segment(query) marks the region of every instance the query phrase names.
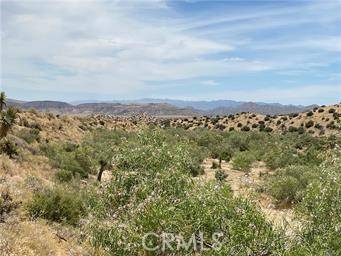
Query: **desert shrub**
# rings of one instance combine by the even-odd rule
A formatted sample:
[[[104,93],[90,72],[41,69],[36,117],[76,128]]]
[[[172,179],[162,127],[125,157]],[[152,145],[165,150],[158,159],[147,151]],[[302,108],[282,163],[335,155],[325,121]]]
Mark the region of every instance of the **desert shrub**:
[[[335,123],[336,122],[333,121],[329,122],[326,126],[326,128],[333,129],[336,127],[335,124]]]
[[[317,112],[321,113],[325,111],[323,108],[321,108],[317,110],[319,111]]]
[[[319,129],[319,130],[323,129],[323,126],[321,125],[322,124],[316,123],[314,127],[317,129]]]
[[[72,172],[69,171],[64,169],[65,170],[60,170],[55,173],[55,175],[56,179],[60,182],[68,182],[72,180],[73,176]]]
[[[6,218],[8,214],[16,208],[18,207],[18,203],[15,202],[12,197],[7,190],[0,193],[0,223],[5,221]]]
[[[311,111],[310,111],[306,114],[308,117],[313,116],[314,113]]]
[[[340,229],[339,231],[341,206],[340,202],[341,178],[340,172],[341,160],[340,149],[328,156],[327,160],[319,167],[319,179],[309,184],[304,192],[302,201],[297,209],[301,219],[305,219],[305,224],[300,235],[300,240],[297,247],[294,247],[292,254],[297,254],[298,251],[303,255],[338,255],[340,251]]]
[[[225,125],[217,123],[217,124],[214,125],[214,128],[220,130],[224,130],[225,129]]]
[[[264,131],[266,126],[264,125],[266,124],[260,124],[259,127],[259,131],[263,132]]]
[[[194,177],[204,174],[204,168],[199,164],[201,163],[192,162],[191,165],[190,163],[188,168],[190,173],[193,177]]]
[[[162,119],[160,124],[162,128],[167,128],[171,127],[171,119]]]
[[[310,120],[311,121],[306,122],[305,126],[307,127],[305,128],[309,128],[314,126],[314,121]]]
[[[234,153],[234,151],[226,139],[222,141],[217,145],[210,148],[211,153],[211,157],[221,160],[230,161]]]
[[[186,188],[187,196],[175,195],[177,199],[173,197],[160,197],[153,193],[142,206],[131,204],[127,211],[117,213],[115,221],[108,225],[102,222],[97,222],[92,225],[92,244],[103,249],[110,255],[141,255],[147,253],[154,255],[165,254],[190,255],[195,252],[193,246],[187,249],[181,248],[176,252],[177,244],[176,240],[170,242],[172,248],[168,247],[162,252],[162,240],[152,236],[147,241],[148,247],[160,247],[153,252],[148,252],[143,249],[141,237],[150,232],[158,234],[162,232],[180,234],[187,242],[195,234],[203,233],[207,242],[214,243],[211,236],[216,232],[220,232],[222,236],[220,240],[222,246],[217,250],[208,250],[199,252],[203,255],[246,255],[250,253],[257,255],[262,252],[280,254],[283,250],[283,244],[281,239],[252,204],[242,200],[233,198],[229,188],[223,183],[220,187],[210,183],[205,185],[198,185],[190,190]]]
[[[303,127],[304,126],[300,126],[297,130],[298,134],[303,134],[305,131]]]
[[[34,142],[35,141],[39,141],[39,132],[41,132],[37,129],[23,129],[18,132],[17,132],[16,136],[24,140],[29,144]]]
[[[288,131],[291,132],[297,132],[298,128],[297,127],[289,126]]]
[[[296,203],[302,200],[303,193],[306,188],[310,183],[319,178],[317,168],[315,167],[300,165],[292,165],[283,169],[277,170],[275,174],[270,178],[268,183],[269,189],[270,194],[277,200],[277,203]]]
[[[78,160],[77,162],[75,151],[72,151],[70,147],[71,144],[66,145],[50,144],[42,144],[41,147],[42,152],[48,157],[52,166],[59,169],[65,170],[71,173],[75,176],[76,175],[80,175],[81,178],[87,178],[89,173],[87,167],[85,170],[84,168]]]
[[[241,128],[239,127],[242,127],[242,123],[238,123],[237,126],[237,127]]]
[[[219,168],[219,164],[218,161],[214,161],[216,160],[212,161],[211,169],[218,169]]]
[[[86,209],[84,202],[79,193],[75,193],[66,189],[56,188],[51,189],[46,189],[42,191],[36,192],[33,196],[32,200],[27,205],[27,210],[29,215],[33,218],[43,218],[51,221],[64,223],[72,225],[77,225],[81,217],[85,215]]]
[[[330,108],[328,112],[329,113],[335,113],[336,110],[334,108]]]
[[[241,151],[245,151],[248,150],[249,146],[249,138],[248,136],[243,134],[244,133],[233,132],[229,134],[225,140],[227,144],[233,149]]]
[[[215,179],[220,182],[224,181],[227,177],[228,176],[225,172],[225,171],[221,169],[217,169],[215,172]]]
[[[258,124],[254,123],[253,125],[252,123],[252,128],[257,128],[258,126]]]
[[[241,131],[250,131],[250,127],[246,126],[243,126],[241,129]]]
[[[264,130],[266,132],[271,132],[274,130],[270,127],[265,127]]]
[[[251,167],[252,163],[256,160],[254,155],[252,153],[245,151],[247,152],[239,152],[234,155],[232,162],[233,168],[239,170],[246,172],[249,172]]]
[[[33,122],[29,124],[29,128],[34,129],[41,131],[43,130],[42,127],[43,126],[39,123],[37,122]]]
[[[290,165],[294,165],[298,163],[299,159],[298,155],[296,151],[296,150],[289,148],[271,148],[273,149],[269,152],[268,152],[264,159],[268,168],[273,169],[281,168]]]
[[[0,152],[1,154],[5,154],[12,158],[18,155],[18,147],[11,141],[6,138],[1,140],[0,141]]]
[[[195,138],[196,142],[199,146],[208,148],[212,148],[219,144],[221,142],[222,138],[219,134],[208,130],[203,130],[199,129],[196,131]]]
[[[341,114],[337,112],[334,112],[333,114],[333,118],[336,120],[338,120],[340,118]]]

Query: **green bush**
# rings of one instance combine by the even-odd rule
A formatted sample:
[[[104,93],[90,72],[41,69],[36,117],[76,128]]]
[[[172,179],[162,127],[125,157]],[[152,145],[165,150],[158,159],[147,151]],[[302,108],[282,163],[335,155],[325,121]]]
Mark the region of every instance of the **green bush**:
[[[72,180],[73,176],[72,172],[71,172],[67,170],[60,170],[55,173],[55,175],[56,179],[61,182],[68,182]]]
[[[314,121],[310,120],[311,121],[306,122],[305,126],[307,127],[305,128],[309,128],[314,126]]]
[[[219,169],[215,171],[215,179],[220,182],[224,181],[227,177],[228,176],[225,172],[224,170],[220,169]]]
[[[5,154],[12,158],[18,155],[18,147],[12,141],[7,139],[8,138],[3,138],[5,139],[0,140],[0,154],[4,153]]]
[[[248,172],[249,172],[252,164],[256,159],[254,155],[252,153],[248,152],[239,152],[235,154],[232,161],[233,168],[241,171]]]
[[[35,129],[23,129],[18,132],[17,132],[16,136],[24,140],[29,144],[34,142],[35,141],[39,141],[39,135],[40,131],[39,130],[34,128]]]
[[[273,148],[265,157],[264,161],[265,160],[267,167],[273,170],[278,168],[282,168],[289,165],[294,165],[298,163],[299,161],[299,157],[295,149],[289,148]]]
[[[309,166],[304,166],[296,165],[298,166],[293,165],[276,171],[275,175],[270,178],[268,183],[269,189],[270,194],[277,200],[277,203],[288,203],[288,204],[300,202],[304,191],[309,184],[318,178],[318,173],[316,169]]]
[[[339,255],[341,242],[339,226],[340,228],[340,219],[341,205],[340,201],[341,181],[340,167],[341,165],[341,153],[339,149],[338,151],[332,153],[324,163],[320,167],[319,179],[310,183],[304,193],[302,201],[297,210],[301,219],[305,219],[305,224],[300,235],[300,241],[297,242],[298,246],[293,248],[292,256],[298,252],[302,253],[299,255]]]
[[[46,189],[42,191],[36,192],[33,196],[32,201],[28,203],[27,208],[28,214],[33,218],[43,218],[51,221],[64,223],[72,225],[77,225],[81,217],[85,215],[86,209],[84,202],[79,194],[65,189],[57,188],[52,189]]]
[[[188,167],[192,160],[192,145],[180,139],[176,141],[157,129],[156,131],[140,131],[137,140],[128,139],[115,151],[114,160],[116,167],[110,182],[104,189],[102,193],[91,199],[94,214],[98,219],[91,224],[92,236],[91,242],[96,247],[101,247],[110,255],[140,255],[148,252],[142,250],[141,237],[149,232],[170,232],[183,235],[188,240],[192,234],[202,231],[208,238],[215,232],[221,232],[225,235],[222,248],[218,251],[208,251],[203,255],[230,255],[238,253],[260,253],[266,248],[267,253],[276,253],[282,250],[283,246],[280,238],[254,206],[245,201],[233,198],[229,187],[223,183],[219,187],[214,183],[203,184],[193,182]],[[148,242],[154,245],[158,245],[160,241],[153,239]],[[194,251],[179,251],[180,256]],[[162,253],[160,251],[156,251],[150,255]],[[164,254],[175,253],[168,250]]]
[[[87,178],[89,174],[95,172],[95,164],[94,164],[90,153],[93,151],[88,148],[84,147],[80,147],[70,143],[61,145],[55,144],[45,144],[41,146],[41,150],[49,159],[52,166],[59,169],[68,171],[74,176],[78,175],[82,178]]]
[[[217,250],[208,250],[199,252],[203,255],[246,255],[250,253],[254,255],[264,253],[280,255],[284,248],[281,238],[264,219],[254,206],[245,201],[233,198],[228,185],[216,186],[209,184],[198,186],[190,190],[186,189],[187,193],[186,197],[179,195],[175,198],[152,196],[142,206],[130,204],[126,211],[117,213],[115,221],[108,225],[98,221],[92,225],[92,245],[103,249],[110,255],[141,255],[150,253],[154,255],[162,254],[191,255],[195,253],[193,246],[186,250],[182,248],[176,251],[177,245],[176,241],[171,242],[172,249],[168,247],[162,252],[162,239],[152,238],[147,241],[150,247],[159,246],[159,250],[152,252],[145,251],[142,246],[142,237],[146,234],[152,232],[158,234],[162,232],[181,234],[185,241],[189,241],[193,234],[203,233],[207,242],[214,243],[211,236],[218,231],[222,236],[220,240],[222,246]]]
[[[230,145],[225,141],[227,140],[223,140],[217,145],[212,148],[210,148],[211,153],[211,157],[218,159],[227,161],[228,163],[232,157],[234,153],[234,151]]]

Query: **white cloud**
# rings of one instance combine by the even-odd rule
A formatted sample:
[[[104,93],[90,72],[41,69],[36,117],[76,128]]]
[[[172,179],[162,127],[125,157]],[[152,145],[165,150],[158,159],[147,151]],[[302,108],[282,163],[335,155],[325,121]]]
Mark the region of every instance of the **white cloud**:
[[[333,3],[304,6],[299,8],[292,7],[249,10],[239,14],[220,16],[210,13],[205,16],[194,16],[190,18],[176,15],[164,0],[125,1],[1,1],[2,15],[1,19],[2,65],[2,84],[8,87],[27,88],[34,90],[56,90],[66,92],[108,93],[121,97],[141,91],[145,92],[151,87],[148,83],[182,80],[197,79],[201,77],[224,76],[272,70],[284,71],[305,69],[325,65],[335,60],[328,56],[322,59],[318,56],[306,54],[287,54],[287,49],[307,46],[314,50],[335,52],[340,50],[340,38],[336,36],[313,38],[307,37],[305,41],[289,38],[287,44],[275,44],[266,38],[262,41],[253,39],[248,33],[271,28],[316,22],[327,24],[340,18]],[[270,56],[243,54],[244,50],[273,50],[278,51],[277,55]],[[216,80],[202,80],[203,85],[217,85]],[[245,97],[245,93],[235,92],[235,96]],[[254,98],[260,97],[259,92],[255,91]],[[298,19],[287,19],[294,16],[299,14]],[[227,99],[232,95],[226,94]]]
[[[255,71],[264,70],[269,68],[265,63],[236,59],[232,59],[228,63],[218,59],[205,58],[212,54],[231,52],[234,48],[231,44],[193,36],[189,33],[174,30],[171,23],[165,26],[160,26],[156,23],[143,21],[138,15],[129,15],[142,5],[129,3],[121,4],[109,4],[105,2],[72,2],[41,3],[37,2],[21,3],[4,3],[3,28],[3,51],[2,62],[6,63],[3,69],[3,77],[5,84],[17,87],[25,85],[30,88],[50,89],[58,87],[58,90],[64,91],[80,89],[87,92],[97,92],[99,87],[109,93],[126,92],[140,88],[148,81],[161,81],[193,78],[204,75],[222,75],[245,71]],[[148,2],[148,6],[158,8],[165,3],[161,1],[155,1],[154,3]]]

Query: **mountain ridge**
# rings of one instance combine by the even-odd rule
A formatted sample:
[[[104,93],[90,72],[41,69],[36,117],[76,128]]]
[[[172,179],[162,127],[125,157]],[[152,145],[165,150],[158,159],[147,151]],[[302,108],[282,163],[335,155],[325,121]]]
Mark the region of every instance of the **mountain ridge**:
[[[44,100],[40,101],[21,101],[9,99],[8,104],[25,109],[33,108],[42,111],[47,111],[64,114],[69,114],[80,115],[101,113],[101,114],[124,115],[131,115],[145,113],[152,115],[168,116],[181,116],[222,115],[234,114],[244,112],[250,112],[262,114],[285,114],[302,112],[317,106],[317,105],[304,106],[300,105],[285,105],[278,103],[247,102],[228,100],[200,101],[191,101],[164,99],[150,99],[147,98],[138,100],[104,101],[97,101],[93,102],[83,101],[75,105],[76,102],[69,102]]]

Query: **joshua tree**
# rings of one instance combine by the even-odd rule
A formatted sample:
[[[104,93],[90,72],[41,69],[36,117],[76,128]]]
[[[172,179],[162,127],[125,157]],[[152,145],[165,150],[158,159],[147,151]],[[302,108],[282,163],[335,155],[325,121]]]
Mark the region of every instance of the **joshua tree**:
[[[0,112],[2,112],[4,108],[5,105],[6,107],[6,97],[5,92],[1,92],[0,95]]]
[[[3,112],[0,117],[0,139],[6,137],[7,135],[7,134],[14,124],[17,116],[17,111],[15,108],[11,107],[9,107],[6,112]]]

